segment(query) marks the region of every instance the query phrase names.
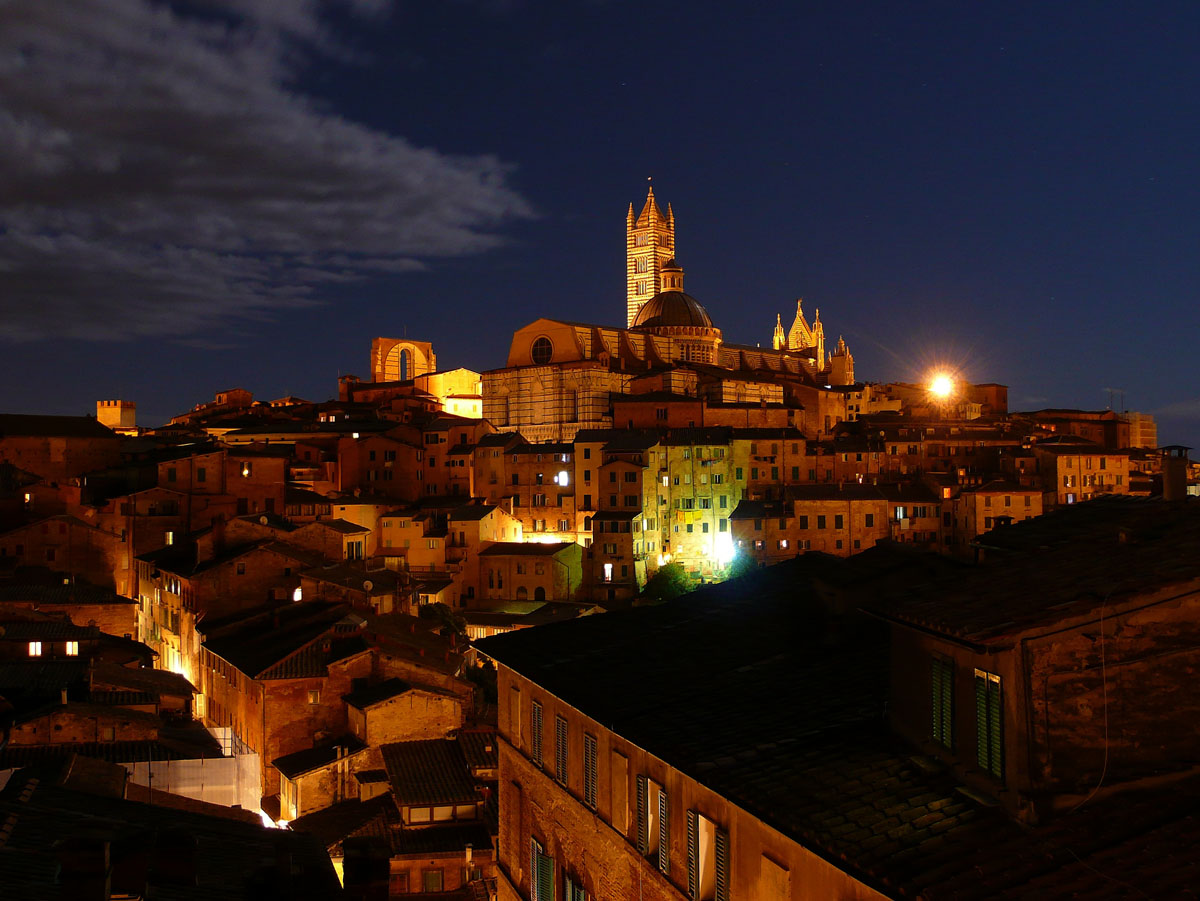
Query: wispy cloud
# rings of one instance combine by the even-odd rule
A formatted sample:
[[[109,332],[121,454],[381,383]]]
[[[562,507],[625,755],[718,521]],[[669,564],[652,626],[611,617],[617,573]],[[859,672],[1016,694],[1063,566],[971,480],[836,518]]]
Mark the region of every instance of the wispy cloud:
[[[1200,420],[1200,398],[1170,403],[1154,410],[1153,414],[1157,417]]]
[[[294,89],[295,75],[323,57],[351,58],[322,19],[317,0],[211,0],[183,11],[146,0],[13,0],[0,4],[0,276],[0,335],[14,341],[59,337],[107,339],[149,335],[194,335],[317,301],[328,284],[419,269],[423,259],[475,253],[497,245],[496,227],[530,211],[522,198],[506,185],[507,167],[492,156],[449,156],[340,117]],[[354,15],[385,16],[385,0],[343,0]]]

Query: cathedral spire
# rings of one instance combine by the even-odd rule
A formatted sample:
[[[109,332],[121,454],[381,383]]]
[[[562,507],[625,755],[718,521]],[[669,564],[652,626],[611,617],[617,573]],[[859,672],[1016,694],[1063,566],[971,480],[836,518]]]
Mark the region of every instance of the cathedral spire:
[[[777,320],[773,336],[773,348],[776,350],[782,350],[787,349],[787,340],[785,332],[781,322],[781,316],[777,312]]]

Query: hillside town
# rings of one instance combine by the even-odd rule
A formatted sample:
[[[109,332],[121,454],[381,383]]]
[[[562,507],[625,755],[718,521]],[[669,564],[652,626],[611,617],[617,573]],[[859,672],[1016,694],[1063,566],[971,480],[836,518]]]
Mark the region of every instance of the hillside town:
[[[31,899],[55,882],[72,898],[201,897],[253,885],[258,898],[629,899],[1119,897],[1122,884],[1157,898],[1195,897],[1197,709],[1189,681],[1200,656],[1200,473],[1183,446],[1160,445],[1153,416],[1114,410],[1010,410],[1007,389],[938,369],[923,383],[858,381],[846,341],[826,342],[820,311],[777,322],[770,348],[730,344],[684,285],[674,246],[674,213],[650,193],[640,214],[628,210],[628,288],[625,328],[540,318],[515,333],[501,369],[439,369],[431,343],[376,337],[364,375],[339,377],[334,400],[264,399],[231,387],[158,425],[139,421],[136,400],[99,400],[93,416],[0,414],[0,842],[0,882]]]

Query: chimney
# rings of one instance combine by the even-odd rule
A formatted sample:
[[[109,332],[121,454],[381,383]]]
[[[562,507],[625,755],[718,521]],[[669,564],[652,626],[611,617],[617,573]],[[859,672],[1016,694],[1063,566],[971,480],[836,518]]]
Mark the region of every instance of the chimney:
[[[1162,461],[1163,499],[1167,501],[1179,501],[1185,499],[1187,492],[1188,452],[1191,449],[1185,446],[1174,445],[1161,448]]]

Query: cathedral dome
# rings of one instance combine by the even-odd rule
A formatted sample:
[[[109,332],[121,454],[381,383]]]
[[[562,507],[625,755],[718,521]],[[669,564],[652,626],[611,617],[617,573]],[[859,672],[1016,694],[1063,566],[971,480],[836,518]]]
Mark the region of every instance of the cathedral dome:
[[[644,304],[638,312],[632,324],[632,328],[679,327],[696,327],[708,329],[714,328],[713,322],[701,304],[693,297],[681,291],[668,290],[658,293]]]

